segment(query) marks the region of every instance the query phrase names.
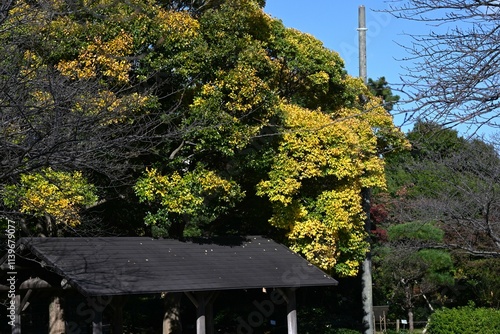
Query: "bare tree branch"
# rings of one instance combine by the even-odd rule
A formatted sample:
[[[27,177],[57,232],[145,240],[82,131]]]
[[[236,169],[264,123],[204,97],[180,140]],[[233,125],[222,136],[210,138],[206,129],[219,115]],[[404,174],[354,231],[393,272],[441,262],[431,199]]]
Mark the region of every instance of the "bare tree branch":
[[[403,83],[400,87],[408,97],[406,102],[413,102],[415,108],[409,111],[413,120],[419,119],[430,120],[446,126],[467,125],[473,133],[482,127],[500,128],[500,65],[500,5],[499,1],[483,0],[447,0],[443,1],[421,0],[394,0],[388,1],[389,7],[386,11],[397,18],[422,22],[432,27],[432,31],[425,35],[411,35],[412,44],[403,46],[410,55],[406,60],[410,60],[414,65],[406,68],[407,74],[402,78]]]

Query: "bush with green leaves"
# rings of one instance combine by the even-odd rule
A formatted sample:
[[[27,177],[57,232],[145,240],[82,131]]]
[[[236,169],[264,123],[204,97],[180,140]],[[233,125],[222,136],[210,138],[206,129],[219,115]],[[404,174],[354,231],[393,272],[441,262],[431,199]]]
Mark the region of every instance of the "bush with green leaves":
[[[333,334],[358,334],[361,333],[357,330],[350,329],[346,328],[341,328],[337,329],[333,329]]]
[[[485,334],[493,334],[500,333],[500,310],[491,308],[476,308],[472,303],[467,306],[451,309],[444,308],[433,313],[430,319],[428,333],[431,334],[474,334],[478,333]]]

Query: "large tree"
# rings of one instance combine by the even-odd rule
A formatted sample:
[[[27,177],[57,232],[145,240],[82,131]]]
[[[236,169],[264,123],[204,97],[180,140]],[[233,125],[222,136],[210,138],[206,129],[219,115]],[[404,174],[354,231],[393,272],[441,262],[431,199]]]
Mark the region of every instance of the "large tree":
[[[361,81],[346,74],[340,57],[311,36],[284,27],[282,23],[267,16],[251,1],[227,1],[215,10],[208,10],[199,17],[200,35],[206,48],[198,59],[209,65],[200,72],[200,87],[194,94],[185,125],[205,124],[185,132],[176,149],[168,154],[164,162],[153,166],[139,181],[135,188],[140,198],[152,207],[147,221],[171,236],[212,232],[222,225],[228,230],[235,232],[249,231],[270,232],[270,227],[258,229],[267,219],[279,234],[285,235],[291,247],[321,267],[345,275],[354,275],[366,250],[360,192],[362,187],[384,186],[383,161],[379,155],[387,146],[404,147],[404,140],[378,99],[370,95]],[[370,97],[364,107],[358,98],[363,95]],[[204,177],[213,173],[214,182],[208,183]]]
[[[65,177],[78,174],[99,186],[100,201],[85,203],[87,207],[102,203],[111,198],[123,198],[132,193],[127,191],[147,161],[154,158],[162,147],[179,137],[179,128],[174,126],[184,101],[182,97],[196,75],[195,52],[188,52],[197,46],[192,38],[198,24],[188,13],[160,7],[153,2],[145,1],[118,2],[106,1],[74,3],[48,0],[37,2],[6,2],[2,10],[0,54],[0,181],[3,189],[6,184],[17,184],[18,188],[10,188],[3,211],[5,215],[15,215],[27,233],[26,217],[16,215],[16,209],[44,216],[47,223],[43,233],[56,221],[62,230],[79,224],[53,219],[66,209],[60,200],[68,191],[67,186],[79,184],[78,179],[67,183]],[[28,197],[37,192],[26,188],[29,184],[21,182],[30,178],[44,178],[49,167],[54,171],[46,181],[59,194],[51,195],[42,192],[52,213],[42,207],[35,209],[22,209],[22,203],[33,202],[34,198],[15,199],[20,196]],[[79,204],[67,198],[67,203],[72,209],[83,208]]]
[[[204,1],[105,0],[72,2],[46,0],[8,2],[0,18],[0,67],[1,149],[0,184],[4,210],[21,217],[29,234],[60,235],[89,220],[89,206],[101,217],[124,216],[135,210],[154,235],[180,238],[197,235],[260,233],[274,234],[312,262],[332,273],[347,276],[355,275],[367,250],[361,189],[385,186],[383,152],[406,146],[406,141],[377,97],[372,95],[362,81],[347,75],[342,59],[311,36],[287,27],[262,12],[263,1],[244,0]],[[45,221],[42,233],[29,227]],[[109,205],[113,196],[122,199],[122,205]]]
[[[442,1],[424,0],[393,0],[387,2],[389,6],[388,12],[398,18],[423,22],[431,32],[409,36],[413,43],[404,46],[410,55],[406,58],[412,62],[403,78],[403,91],[408,94],[409,102],[414,102],[415,110],[404,110],[414,120],[418,117],[449,126],[464,124],[468,126],[473,133],[483,126],[498,128],[500,124],[499,118],[500,96],[498,90],[500,82],[500,58],[498,46],[500,42],[499,28],[500,24],[500,5],[497,1],[485,0],[446,0]]]
[[[443,128],[433,123],[418,122],[408,136],[414,145],[412,151],[396,157],[389,157],[387,166],[389,187],[394,195],[398,194],[399,198],[394,204],[393,218],[398,222],[419,221],[424,222],[439,221],[441,227],[446,233],[446,246],[482,257],[498,257],[500,253],[499,241],[500,229],[499,217],[500,199],[498,195],[500,175],[499,170],[500,157],[496,146],[477,139],[466,140],[458,135],[457,131]]]
[[[457,306],[473,299],[484,306],[498,305],[498,280],[490,273],[497,263],[499,254],[498,240],[500,231],[499,212],[499,177],[498,168],[500,160],[497,146],[475,139],[467,139],[459,136],[456,130],[448,129],[431,122],[417,122],[407,136],[413,145],[412,150],[385,158],[389,193],[376,193],[375,200],[376,204],[371,211],[377,223],[374,235],[382,242],[383,247],[376,249],[376,260],[377,276],[386,268],[388,276],[397,278],[396,283],[405,277],[398,277],[395,273],[404,273],[405,256],[418,261],[418,252],[422,249],[441,251],[446,250],[452,257],[455,268],[455,284],[431,293],[435,286],[426,284],[429,304]],[[381,281],[377,286],[376,297],[397,296],[397,284],[386,286],[383,294],[384,284],[391,281],[380,277]],[[387,244],[387,228],[392,232],[393,240]],[[400,271],[390,268],[399,261],[402,267]],[[409,272],[419,275],[418,268],[415,264]],[[420,240],[425,236],[436,236],[432,239]],[[418,286],[418,294],[424,291]],[[412,306],[408,298],[407,307]]]
[[[383,160],[380,155],[385,149],[405,146],[405,139],[377,98],[371,95],[361,81],[348,75],[338,54],[327,49],[315,38],[284,26],[264,13],[260,2],[251,0],[158,2],[137,0],[125,2],[107,0],[75,3],[47,0],[39,2],[20,1],[10,4],[1,26],[2,77],[0,83],[4,89],[0,92],[2,165],[0,172],[4,208],[22,213],[33,221],[46,219],[46,230],[55,225],[72,228],[86,219],[77,209],[99,205],[103,213],[109,208],[102,204],[114,194],[133,203],[132,182],[136,196],[144,203],[121,208],[146,206],[145,222],[154,228],[156,234],[174,237],[219,233],[269,232],[268,221],[296,250],[321,267],[345,275],[354,275],[366,251],[361,188],[384,186]],[[71,187],[85,184],[83,195]],[[64,219],[70,213],[75,220]]]

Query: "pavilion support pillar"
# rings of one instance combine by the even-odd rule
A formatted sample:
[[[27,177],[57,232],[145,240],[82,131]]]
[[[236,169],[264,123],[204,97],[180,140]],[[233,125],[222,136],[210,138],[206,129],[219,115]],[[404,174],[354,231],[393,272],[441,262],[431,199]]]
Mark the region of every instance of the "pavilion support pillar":
[[[102,311],[100,310],[95,310],[93,319],[92,320],[92,334],[101,334],[103,333],[102,318]]]
[[[165,304],[164,302],[165,312],[163,322],[163,334],[182,334],[182,325],[180,317],[180,307],[182,296],[182,292],[167,292],[164,296]]]
[[[110,304],[110,306],[112,310],[112,323],[111,325],[113,334],[122,334],[123,332],[123,307],[125,303],[127,296],[114,296]]]
[[[206,305],[205,308],[205,312],[206,316],[205,320],[206,324],[206,333],[209,334],[215,334],[214,328],[213,315],[213,302],[215,298],[214,296]]]
[[[88,305],[92,308],[93,312],[92,327],[92,334],[103,334],[103,314],[104,310],[114,297],[110,296],[93,296],[88,299]]]
[[[22,307],[21,302],[22,302],[20,293],[18,292],[15,296],[15,317],[14,319],[11,333],[14,334],[21,334],[21,317]]]
[[[203,295],[199,295],[197,299],[197,305],[195,304],[197,308],[197,315],[196,328],[197,334],[206,334],[206,305],[205,296]]]
[[[297,322],[296,301],[295,288],[287,288],[283,290],[282,289],[278,289],[287,303],[287,322],[288,334],[298,334],[297,326]]]
[[[51,301],[49,305],[49,334],[62,334],[66,333],[64,316],[63,299],[61,295],[58,293],[52,296]]]
[[[184,292],[197,309],[197,320],[196,324],[197,334],[214,334],[213,313],[213,303],[216,297],[216,293],[212,292],[208,293],[204,292]]]

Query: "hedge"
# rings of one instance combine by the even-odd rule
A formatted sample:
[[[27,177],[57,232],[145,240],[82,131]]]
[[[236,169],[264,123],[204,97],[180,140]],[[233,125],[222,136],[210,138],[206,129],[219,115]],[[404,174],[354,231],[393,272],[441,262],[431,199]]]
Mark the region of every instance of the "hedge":
[[[431,315],[427,334],[433,334],[496,334],[500,333],[500,310],[489,308],[475,308],[472,304],[467,306],[451,309],[444,308],[437,311]]]

